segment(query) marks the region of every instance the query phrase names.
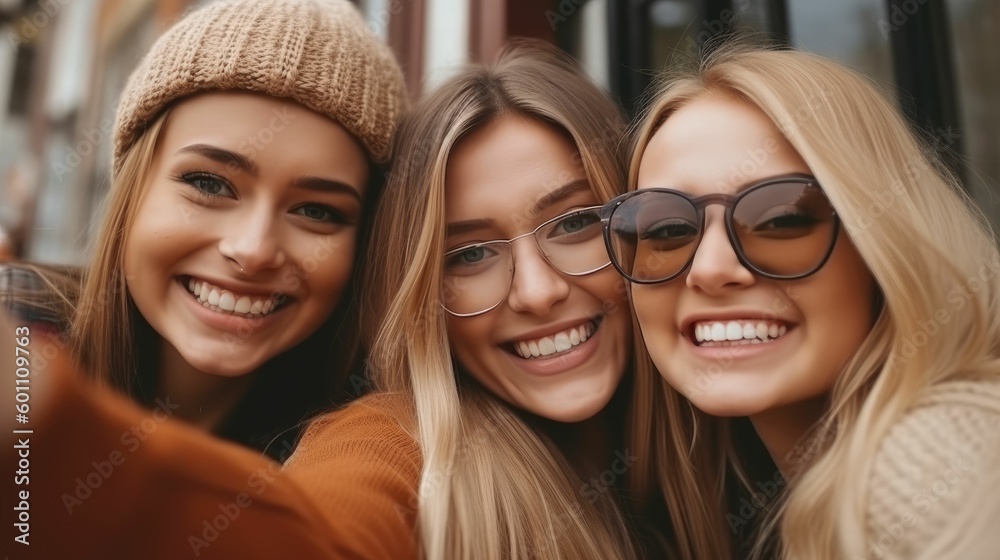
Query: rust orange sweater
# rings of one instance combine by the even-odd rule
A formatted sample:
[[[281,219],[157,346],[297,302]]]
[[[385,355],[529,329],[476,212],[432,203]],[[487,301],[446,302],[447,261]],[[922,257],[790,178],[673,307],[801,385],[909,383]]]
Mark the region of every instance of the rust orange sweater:
[[[406,398],[388,395],[368,397],[313,423],[285,468],[246,449],[216,439],[191,426],[169,419],[170,402],[146,411],[110,392],[94,388],[77,378],[65,361],[55,360],[46,369],[33,372],[41,401],[34,402],[30,434],[7,434],[2,453],[3,465],[17,465],[24,447],[29,447],[30,481],[7,490],[9,498],[28,491],[28,546],[5,537],[12,558],[128,558],[161,559],[190,558],[405,559],[419,557],[414,515],[421,462],[420,449],[405,427]],[[8,368],[0,368],[9,382]]]

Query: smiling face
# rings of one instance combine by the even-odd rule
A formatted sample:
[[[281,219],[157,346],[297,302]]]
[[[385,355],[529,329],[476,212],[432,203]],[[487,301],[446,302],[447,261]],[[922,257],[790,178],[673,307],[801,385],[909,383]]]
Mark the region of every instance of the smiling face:
[[[667,381],[706,413],[722,416],[750,416],[815,399],[830,391],[844,366],[867,335],[873,323],[874,281],[846,234],[841,231],[830,259],[815,274],[799,280],[771,280],[753,273],[741,264],[728,238],[721,205],[709,205],[705,212],[705,231],[689,269],[672,281],[651,285],[632,285],[633,302],[645,341],[654,362]],[[674,112],[652,137],[644,150],[638,173],[637,189],[663,187],[675,189],[695,197],[717,193],[734,194],[767,178],[812,172],[765,113],[739,99],[716,94],[704,94]]]
[[[288,100],[237,92],[206,93],[183,101],[170,111],[158,141],[143,197],[126,240],[124,270],[130,296],[148,323],[189,365],[202,372],[225,376],[245,375],[305,339],[327,319],[339,301],[351,272],[363,192],[368,178],[368,159],[359,144],[337,123]]]
[[[591,417],[605,407],[618,387],[630,355],[631,330],[623,282],[610,265],[585,276],[568,276],[554,269],[540,252],[531,234],[513,242],[514,272],[508,295],[495,309],[474,317],[448,317],[448,333],[452,350],[463,369],[499,397],[514,406],[548,419],[575,423]],[[554,128],[520,117],[504,116],[480,127],[460,142],[449,157],[446,189],[447,251],[478,242],[512,238],[532,231],[540,224],[573,209],[600,204],[590,186],[574,145]]]

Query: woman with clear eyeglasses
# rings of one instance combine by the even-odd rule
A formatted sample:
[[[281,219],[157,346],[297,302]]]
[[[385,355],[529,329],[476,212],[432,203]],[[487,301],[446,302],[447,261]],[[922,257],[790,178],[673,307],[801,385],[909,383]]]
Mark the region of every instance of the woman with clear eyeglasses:
[[[397,133],[393,168],[376,216],[363,307],[368,311],[373,380],[378,389],[400,395],[423,456],[419,500],[412,504],[427,558],[637,558],[654,539],[641,534],[624,487],[635,458],[625,437],[625,408],[632,375],[632,325],[622,280],[611,266],[601,235],[600,204],[623,192],[625,169],[619,142],[625,123],[611,100],[566,57],[550,48],[522,46],[506,51],[494,67],[470,69],[429,94],[406,117]]]
[[[624,420],[634,377],[654,375],[633,355],[632,324],[623,280],[612,267],[601,236],[600,205],[624,191],[623,118],[608,96],[564,55],[549,47],[517,46],[505,51],[494,66],[469,68],[426,96],[403,120],[393,143],[394,160],[373,222],[360,306],[365,312],[361,332],[368,345],[371,394],[311,422],[282,471],[191,434],[166,419],[89,498],[74,506],[73,527],[97,544],[127,523],[110,498],[128,488],[143,488],[178,512],[144,525],[143,539],[159,544],[156,557],[176,557],[186,544],[198,557],[222,557],[234,550],[274,550],[285,539],[297,546],[296,558],[476,559],[541,558],[661,558],[678,549],[680,559],[710,558],[713,543],[671,528],[688,514],[648,490],[654,483],[633,480],[638,457]],[[48,429],[74,434],[90,448],[114,447],[117,435],[140,420],[68,381],[60,384],[65,406],[50,413]],[[33,474],[49,513],[60,506],[67,479],[90,467],[91,456],[77,449],[56,460],[55,451],[40,449],[36,459],[55,468]],[[191,454],[156,451],[190,448]],[[262,529],[270,518],[276,529]]]
[[[669,80],[652,101],[637,130],[630,176],[632,191],[609,202],[602,210],[604,237],[615,268],[631,283],[631,300],[642,337],[663,380],[651,387],[638,382],[636,396],[663,395],[646,407],[635,406],[637,426],[650,426],[648,445],[662,464],[642,463],[636,468],[661,479],[665,495],[697,512],[690,525],[721,540],[744,526],[760,528],[753,556],[814,559],[863,558],[890,559],[995,559],[1000,543],[995,529],[1000,497],[1000,261],[995,239],[956,181],[924,152],[895,107],[864,78],[836,63],[804,52],[762,50],[729,44],[711,56],[694,72]],[[765,481],[740,473],[745,458],[727,429],[747,417],[782,473]],[[727,508],[717,493],[745,485],[754,498],[741,509]]]

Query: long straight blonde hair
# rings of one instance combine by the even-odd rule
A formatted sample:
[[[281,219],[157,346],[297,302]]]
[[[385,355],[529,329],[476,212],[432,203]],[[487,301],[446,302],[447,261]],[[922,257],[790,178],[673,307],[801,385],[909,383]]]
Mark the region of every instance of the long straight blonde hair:
[[[578,149],[585,172],[598,200],[608,200],[624,190],[625,164],[620,138],[624,128],[623,117],[604,92],[585,78],[568,57],[536,45],[510,48],[493,67],[472,67],[432,92],[405,117],[395,140],[392,168],[376,219],[375,234],[367,261],[371,273],[363,294],[368,322],[365,331],[371,342],[372,377],[377,389],[412,394],[423,461],[418,517],[423,546],[428,558],[520,559],[531,558],[629,558],[637,556],[622,514],[607,495],[588,503],[578,491],[582,484],[556,449],[531,429],[507,404],[476,384],[462,382],[450,354],[442,301],[443,256],[445,240],[445,174],[450,152],[468,133],[502,115],[512,114],[542,122],[566,132]]]
[[[112,178],[109,194],[91,249],[92,261],[82,270],[33,266],[19,266],[39,276],[47,294],[29,293],[15,295],[24,305],[48,316],[68,329],[67,336],[72,355],[86,373],[140,402],[151,401],[156,389],[161,339],[137,310],[127,290],[124,268],[124,247],[149,180],[155,149],[170,109],[151,122],[125,155],[121,167]],[[349,394],[344,383],[350,375],[361,376],[360,336],[357,327],[359,310],[352,296],[356,282],[353,276],[332,316],[302,343],[269,361],[256,372],[256,380],[244,399],[216,431],[217,435],[262,450],[282,460],[296,437],[296,427],[307,415],[326,409],[355,395]],[[370,215],[380,192],[382,179],[374,165],[366,194],[357,254],[362,253],[370,224]],[[288,370],[298,374],[295,384],[287,383]],[[287,445],[281,445],[276,438],[284,439]]]
[[[952,175],[913,133],[887,95],[865,78],[835,62],[801,51],[764,49],[733,42],[714,51],[696,67],[666,77],[641,120],[634,138],[629,184],[634,188],[644,149],[661,124],[687,102],[708,92],[732,95],[763,111],[779,128],[819,180],[843,222],[844,228],[879,286],[881,297],[876,324],[835,383],[824,418],[809,434],[810,449],[794,458],[796,475],[757,544],[759,554],[770,532],[779,534],[784,558],[835,559],[866,548],[865,505],[870,473],[879,445],[888,431],[930,386],[952,379],[1000,379],[1000,259],[990,228]],[[657,474],[667,499],[689,505],[697,514],[688,528],[693,538],[713,533],[722,541],[729,536],[716,491],[727,484],[727,461],[733,460],[731,440],[712,441],[712,431],[729,423],[697,412],[683,396],[660,379],[659,400],[637,408],[637,422],[666,422],[673,437],[653,443],[661,448],[643,457],[660,457],[663,463],[640,465],[643,470]],[[663,465],[684,465],[682,479]],[[940,327],[941,313],[947,313],[948,328]],[[976,285],[957,296],[956,288]],[[711,489],[707,503],[702,494],[705,488]]]

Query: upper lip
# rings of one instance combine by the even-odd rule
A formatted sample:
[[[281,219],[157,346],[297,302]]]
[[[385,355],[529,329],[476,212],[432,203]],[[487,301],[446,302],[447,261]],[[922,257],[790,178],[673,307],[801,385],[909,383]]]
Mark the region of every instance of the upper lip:
[[[791,325],[793,322],[779,316],[772,311],[766,311],[750,309],[728,309],[724,310],[708,311],[689,315],[684,318],[681,323],[681,332],[688,333],[692,332],[694,323],[705,321],[716,321],[720,322],[745,320],[756,321],[777,321]]]
[[[262,297],[283,296],[289,295],[279,289],[262,286],[222,280],[212,277],[193,275],[187,275],[183,277],[185,286],[187,285],[187,279],[192,278],[197,281],[202,281],[218,287],[237,295],[256,296]]]
[[[593,320],[601,315],[566,320],[549,324],[548,325],[524,332],[515,337],[507,339],[508,343],[512,342],[535,339],[550,336]]]

